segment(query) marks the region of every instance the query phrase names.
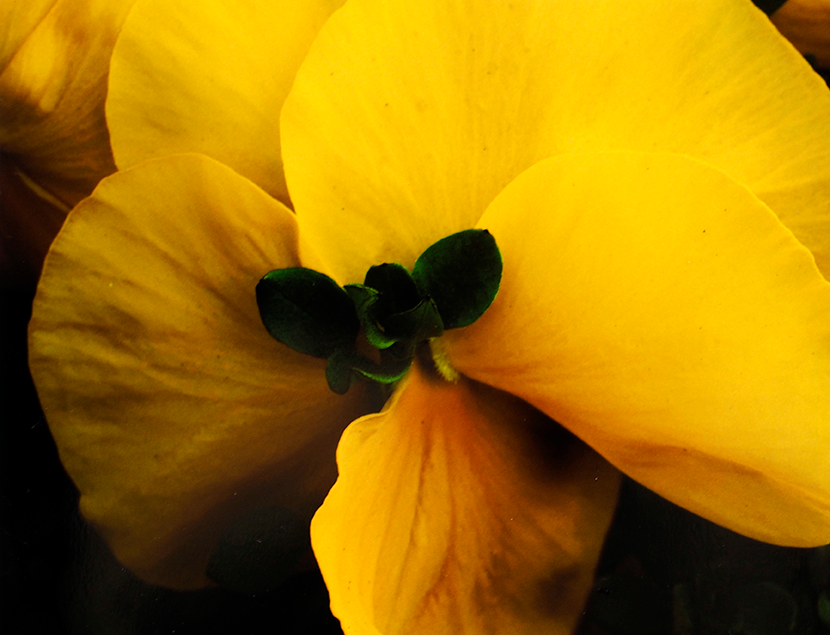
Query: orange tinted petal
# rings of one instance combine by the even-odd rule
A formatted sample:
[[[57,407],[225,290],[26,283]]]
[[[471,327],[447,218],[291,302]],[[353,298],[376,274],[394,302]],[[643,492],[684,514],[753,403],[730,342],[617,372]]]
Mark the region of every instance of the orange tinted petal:
[[[468,380],[453,385],[425,372],[417,363],[384,412],[358,420],[348,427],[337,449],[339,479],[312,521],[312,543],[331,597],[331,607],[348,635],[421,633],[456,635],[461,633],[570,634],[581,612],[616,501],[620,476],[605,461],[533,408],[513,397]]]
[[[480,221],[496,238],[504,259],[502,286],[489,312],[466,330],[448,332],[444,339],[454,366],[463,373],[524,398],[573,431],[624,472],[673,502],[734,530],[764,541],[795,546],[813,546],[830,542],[830,285],[819,273],[812,257],[761,201],[725,175],[684,156],[629,153],[566,155],[542,162],[515,180],[494,202]]]
[[[296,227],[293,214],[254,185],[215,161],[198,155],[181,155],[144,164],[108,178],[72,212],[48,256],[37,294],[30,330],[30,363],[37,389],[64,465],[81,491],[81,511],[96,525],[124,564],[149,581],[185,588],[206,583],[205,566],[217,539],[234,514],[249,507],[268,504],[286,507],[308,522],[335,478],[334,448],[344,426],[366,410],[359,389],[342,398],[328,391],[324,362],[293,352],[271,338],[261,323],[255,299],[255,283],[270,269],[298,265]]]

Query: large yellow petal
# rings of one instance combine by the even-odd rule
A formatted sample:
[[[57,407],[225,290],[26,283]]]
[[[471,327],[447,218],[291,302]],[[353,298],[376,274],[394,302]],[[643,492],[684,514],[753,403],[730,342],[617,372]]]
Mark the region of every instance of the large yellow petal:
[[[18,166],[39,184],[70,206],[89,194],[101,179],[115,169],[110,148],[104,113],[110,57],[120,27],[134,0],[59,0],[19,47],[0,76],[0,150],[12,155]]]
[[[744,0],[615,1],[578,2],[469,0],[352,0],[323,27],[298,75],[282,116],[283,153],[289,187],[303,231],[326,253],[339,280],[359,280],[369,265],[391,260],[408,265],[433,241],[474,225],[492,199],[515,176],[542,158],[567,151],[619,149],[668,151],[694,155],[744,183],[764,200],[818,257],[824,271],[830,267],[830,103],[828,88],[758,10]]]
[[[127,20],[113,58],[107,113],[116,161],[121,169],[146,159],[178,152],[199,152],[212,156],[250,179],[287,204],[288,200],[280,153],[279,112],[310,43],[324,21],[344,0],[297,0],[273,2],[258,0],[208,0],[178,3],[161,0],[140,0]]]
[[[332,609],[348,635],[428,633],[434,635],[501,633],[536,635],[544,633],[571,634],[582,609],[616,501],[620,475],[609,464],[542,414],[512,396],[462,378],[460,384],[449,384],[416,365],[383,413],[362,418],[348,427],[337,449],[339,479],[312,521],[312,544],[330,593]]]
[[[676,155],[613,153],[563,156],[540,162],[507,187],[480,220],[497,239],[505,262],[502,288],[487,314],[463,332],[449,332],[444,341],[453,365],[467,375],[522,397],[573,431],[623,471],[668,499],[729,528],[761,540],[797,547],[830,543],[830,289],[811,256],[760,200],[727,176],[689,158]]]
[[[81,491],[81,510],[100,530],[124,565],[148,580],[184,588],[203,584],[206,563],[218,536],[235,513],[250,506],[270,504],[286,507],[308,522],[335,478],[334,448],[342,430],[354,417],[367,412],[359,390],[345,398],[330,393],[325,380],[325,362],[295,352],[272,340],[261,323],[255,299],[255,283],[269,269],[298,265],[294,215],[254,185],[205,156],[181,155],[150,162],[105,179],[92,196],[74,209],[48,255],[35,302],[30,332],[30,362],[38,393],[63,463]]]

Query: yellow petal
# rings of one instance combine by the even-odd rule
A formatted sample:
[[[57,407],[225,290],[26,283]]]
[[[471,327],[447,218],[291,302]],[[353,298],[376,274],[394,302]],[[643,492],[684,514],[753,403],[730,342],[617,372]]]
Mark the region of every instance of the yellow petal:
[[[454,366],[469,376],[520,396],[570,429],[628,475],[675,503],[745,535],[782,545],[805,546],[830,543],[830,286],[819,273],[812,258],[765,205],[732,179],[685,156],[656,154],[612,153],[562,156],[541,162],[508,186],[481,219],[500,245],[504,261],[503,283],[494,304],[482,318],[463,332],[448,332],[445,347]]]
[[[830,68],[830,0],[788,0],[771,17],[772,21],[778,28],[794,45],[800,52],[813,58],[818,66],[822,68]]]
[[[331,597],[331,606],[347,635],[426,633],[433,635],[492,633],[570,635],[581,612],[616,501],[620,475],[592,451],[533,408],[514,397],[465,379],[450,385],[416,365],[383,413],[358,420],[347,428],[337,450],[339,478],[312,522],[312,544]]]
[[[308,521],[335,478],[334,448],[344,426],[366,410],[359,391],[342,398],[330,392],[325,381],[325,362],[293,352],[271,338],[261,323],[255,299],[255,283],[270,269],[298,265],[294,215],[254,185],[205,156],[181,155],[150,162],[107,178],[91,197],[74,209],[49,253],[38,291],[30,331],[30,363],[37,389],[64,465],[81,491],[81,511],[99,528],[119,560],[149,581],[185,588],[203,584],[206,563],[218,536],[235,513],[250,506],[273,504],[288,508]]]
[[[58,0],[34,0],[16,1],[8,0],[0,6],[0,70],[4,69],[19,47],[34,30],[43,18]]]
[[[473,226],[493,198],[515,176],[542,158],[568,151],[619,149],[678,152],[698,157],[744,183],[773,208],[830,272],[830,243],[822,238],[830,229],[830,93],[804,61],[750,2],[713,0],[553,2],[549,1],[423,0],[408,2],[352,0],[323,27],[298,74],[282,116],[283,153],[289,187],[303,231],[330,261],[336,277],[343,281],[360,279],[369,265],[391,260],[410,265],[426,246],[449,234]]]
[[[0,77],[0,148],[13,156],[16,163],[35,181],[70,206],[91,192],[99,180],[114,170],[104,112],[110,56],[120,27],[134,0],[59,0],[17,50]]]
[[[319,27],[344,0],[296,0],[277,2],[254,0],[206,0],[198,2],[172,3],[167,0],[140,0],[126,22],[113,59],[107,114],[115,157],[120,169],[147,159],[177,152],[201,152],[217,159],[247,177],[287,204],[288,200],[280,153],[279,114],[297,69]]]

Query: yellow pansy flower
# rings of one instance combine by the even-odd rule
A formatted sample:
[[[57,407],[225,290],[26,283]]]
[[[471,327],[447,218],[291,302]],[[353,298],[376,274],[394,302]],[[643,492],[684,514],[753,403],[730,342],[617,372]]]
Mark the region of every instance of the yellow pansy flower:
[[[346,633],[570,632],[578,618],[615,502],[620,469],[668,499],[738,532],[781,545],[806,546],[830,542],[830,285],[830,92],[760,11],[744,0],[593,2],[449,0],[350,0],[343,8],[317,0],[284,4],[214,0],[194,6],[138,0],[123,27],[112,61],[106,112],[118,171],[73,210],[46,260],[30,329],[30,366],[62,460],[81,491],[81,507],[124,564],[149,580],[189,589],[207,582],[205,570],[230,516],[267,504],[311,522],[312,545]],[[505,264],[499,294],[482,318],[431,343],[446,379],[421,355],[384,406],[364,383],[340,397],[327,389],[324,361],[294,351],[269,337],[260,319],[253,288],[267,271],[303,265],[327,274],[340,284],[360,282],[370,266],[393,261],[411,269],[420,253],[444,236],[475,227],[487,229],[497,241]],[[331,456],[337,443],[337,483]]]
[[[134,0],[32,0],[27,2],[5,1],[0,9],[0,190],[3,208],[0,218],[0,277],[5,284],[36,276],[49,245],[70,208],[90,193],[101,179],[115,170],[104,115],[104,107],[110,56],[120,27]]]

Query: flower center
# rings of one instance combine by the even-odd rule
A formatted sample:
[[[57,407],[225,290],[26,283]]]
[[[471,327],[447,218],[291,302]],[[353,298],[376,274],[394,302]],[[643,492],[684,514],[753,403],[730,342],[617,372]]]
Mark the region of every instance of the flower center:
[[[412,271],[397,263],[386,263],[370,267],[362,284],[348,284],[341,288],[331,277],[310,269],[299,267],[270,271],[256,286],[257,302],[264,325],[273,337],[296,351],[328,360],[326,375],[329,386],[337,394],[345,394],[356,379],[361,378],[389,385],[401,379],[410,367],[418,344],[429,340],[436,368],[445,379],[452,381],[458,377],[437,339],[448,329],[465,327],[476,321],[489,307],[496,295],[501,280],[502,260],[494,239],[486,230],[465,230],[440,240],[428,248],[417,260]],[[361,331],[370,351],[368,356],[358,351],[358,337]]]

